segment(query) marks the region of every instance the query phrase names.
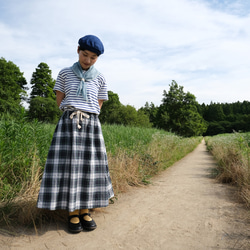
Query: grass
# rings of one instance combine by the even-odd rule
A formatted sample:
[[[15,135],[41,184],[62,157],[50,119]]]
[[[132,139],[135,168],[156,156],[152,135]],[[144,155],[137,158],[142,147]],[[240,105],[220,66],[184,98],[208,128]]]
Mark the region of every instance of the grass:
[[[37,174],[37,169],[45,164],[46,158],[50,144],[54,129],[54,126],[40,123],[36,121],[32,123],[28,123],[24,120],[19,121],[11,120],[1,120],[0,123],[0,187],[2,191],[0,195],[1,201],[6,201],[13,198],[29,184],[26,183],[32,182]]]
[[[150,183],[150,178],[154,176],[188,154],[190,152],[200,143],[202,137],[184,138],[180,137],[168,132],[151,128],[138,128],[112,125],[105,125],[103,128],[103,132],[105,139],[108,155],[109,163],[109,167],[112,179],[112,183],[116,194],[120,192],[125,192],[129,186],[136,186]]]
[[[207,146],[208,150],[213,154],[215,158],[218,163],[217,174],[217,179],[223,183],[229,183],[234,185],[238,187],[240,197],[249,208],[250,206],[250,133],[235,133],[231,134],[224,134],[211,137],[206,137],[205,139]]]
[[[50,212],[36,208],[36,201],[40,186],[41,177],[49,148],[55,127],[55,125],[40,123],[38,121],[28,122],[24,118],[16,120],[11,118],[2,117],[0,120],[0,187],[2,191],[0,195],[1,202],[0,205],[0,224],[7,226],[12,231],[16,225],[31,226],[35,228],[35,230],[45,222],[51,220],[62,218],[64,214],[61,212]],[[129,127],[114,125],[103,125],[103,133],[105,140],[109,163],[109,167],[113,186],[117,199],[120,193],[127,191],[128,187],[135,186],[145,185],[149,183],[151,178],[177,161],[193,150],[201,142],[201,137],[191,138],[183,138],[164,131],[151,128],[145,128]]]

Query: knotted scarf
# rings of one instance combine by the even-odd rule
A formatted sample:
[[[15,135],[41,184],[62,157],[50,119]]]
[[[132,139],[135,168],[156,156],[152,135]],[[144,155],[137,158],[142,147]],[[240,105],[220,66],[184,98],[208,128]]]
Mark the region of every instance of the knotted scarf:
[[[83,71],[83,70],[79,62],[79,61],[75,63],[74,63],[72,67],[71,68],[72,70],[79,79],[81,80],[77,90],[77,96],[82,96],[85,101],[88,101],[87,94],[87,81],[89,81],[95,79],[98,75],[99,74],[98,70],[95,69],[93,65],[86,71]]]

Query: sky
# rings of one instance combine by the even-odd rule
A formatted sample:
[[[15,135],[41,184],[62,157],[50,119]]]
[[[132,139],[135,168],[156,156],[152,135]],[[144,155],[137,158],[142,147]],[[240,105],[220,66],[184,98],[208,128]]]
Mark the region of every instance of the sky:
[[[0,56],[17,65],[27,81],[29,89],[32,74],[41,62],[47,63],[52,72],[52,76],[54,80],[62,68],[68,67],[78,60],[77,48],[79,38],[90,34],[98,36],[104,44],[105,52],[98,59],[95,66],[105,76],[108,86],[108,90],[118,94],[121,104],[133,106],[137,109],[143,107],[147,102],[158,106],[162,103],[163,91],[169,91],[169,86],[174,79],[183,88],[185,93],[189,92],[196,96],[197,103],[231,103],[239,101],[250,101],[250,1],[246,0],[103,0],[7,0],[0,0]]]

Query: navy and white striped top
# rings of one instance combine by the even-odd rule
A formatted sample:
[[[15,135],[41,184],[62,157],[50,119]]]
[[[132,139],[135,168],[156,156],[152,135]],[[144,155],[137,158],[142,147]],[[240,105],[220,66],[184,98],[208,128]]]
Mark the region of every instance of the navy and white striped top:
[[[78,109],[86,112],[98,114],[100,113],[100,109],[99,105],[98,100],[108,100],[107,86],[106,81],[104,77],[101,73],[93,80],[87,82],[87,93],[88,101],[84,101],[82,97],[76,95],[76,94],[80,80],[69,67],[62,69],[59,73],[53,90],[55,91],[57,90],[65,94],[65,98],[62,101],[60,105],[60,110],[67,106],[72,106]]]

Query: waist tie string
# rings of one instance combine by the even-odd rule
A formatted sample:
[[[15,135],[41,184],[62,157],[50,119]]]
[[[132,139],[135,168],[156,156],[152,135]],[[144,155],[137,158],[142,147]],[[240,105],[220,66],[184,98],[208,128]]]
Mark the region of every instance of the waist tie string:
[[[77,110],[78,111],[74,111],[70,116],[70,119],[74,119],[73,118],[76,114],[77,120],[77,125],[78,129],[81,129],[81,125],[78,123],[81,121],[83,121],[83,117],[89,118],[90,116],[87,114],[81,111]]]

